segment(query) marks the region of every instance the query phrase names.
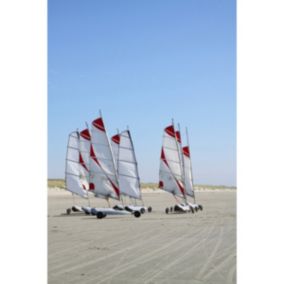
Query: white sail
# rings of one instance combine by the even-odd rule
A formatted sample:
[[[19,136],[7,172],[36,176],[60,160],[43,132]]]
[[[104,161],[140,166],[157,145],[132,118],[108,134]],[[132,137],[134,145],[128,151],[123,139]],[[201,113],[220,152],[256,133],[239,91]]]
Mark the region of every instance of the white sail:
[[[119,134],[112,136],[111,141],[111,145],[114,159],[116,170],[117,168],[117,164],[119,152],[120,136]]]
[[[166,127],[164,131],[163,138],[163,144],[161,152],[160,172],[159,173],[160,178],[159,187],[173,194],[178,196],[185,197],[185,191],[183,181],[183,169],[181,165],[181,160],[179,147],[178,143],[176,139],[176,135],[175,130],[173,125],[169,125],[171,126]]]
[[[87,128],[80,132],[79,142],[80,140],[80,155],[81,153],[80,159],[80,163],[83,168],[85,174],[84,179],[85,177],[85,182],[83,182],[84,187],[88,190],[88,191],[93,192],[94,188],[93,184],[90,183],[90,152],[91,140],[91,136],[88,128]]]
[[[67,148],[66,163],[65,175],[66,189],[71,192],[80,196],[86,198],[88,197],[85,185],[86,179],[85,180],[86,173],[84,168],[82,165],[82,157],[79,150],[80,145],[79,144],[79,133],[75,131],[70,134],[69,136]]]
[[[132,140],[131,135],[129,130],[124,130],[126,131],[121,132],[119,136],[120,138],[115,140],[114,144],[118,145],[119,145],[117,165],[118,175],[120,190],[121,194],[125,195],[129,197],[137,199],[141,199],[141,189],[139,176],[137,163]],[[118,143],[115,142],[120,142]]]
[[[100,117],[92,122],[91,139],[91,146],[90,153],[92,173],[91,179],[93,180],[95,187],[94,193],[99,193],[103,195],[108,191],[108,196],[113,198],[120,199],[120,193],[115,165],[111,147],[107,136],[102,117]]]
[[[184,146],[186,147],[183,147],[184,166],[185,174],[185,182],[186,194],[192,197],[194,197],[193,182],[192,178],[191,163],[190,153],[189,146]]]

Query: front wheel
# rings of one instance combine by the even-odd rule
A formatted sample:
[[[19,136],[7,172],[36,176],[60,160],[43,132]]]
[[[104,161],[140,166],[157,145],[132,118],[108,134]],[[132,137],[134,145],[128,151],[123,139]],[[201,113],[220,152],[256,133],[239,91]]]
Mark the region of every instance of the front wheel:
[[[166,208],[165,211],[166,214],[170,213],[169,212],[169,208]]]
[[[202,205],[198,205],[199,209],[202,211],[203,210],[203,206]]]
[[[69,215],[71,214],[71,209],[69,208],[67,209],[66,210],[66,214]]]
[[[135,211],[134,214],[135,217],[138,218],[142,215],[141,214],[139,211]]]
[[[152,211],[152,207],[150,205],[148,208],[148,212],[151,213]]]
[[[142,213],[140,214],[144,214],[146,212],[145,208],[141,208],[140,212]]]
[[[107,217],[105,216],[107,215],[102,212],[98,212],[97,214],[97,218],[100,219],[101,219],[105,217]]]

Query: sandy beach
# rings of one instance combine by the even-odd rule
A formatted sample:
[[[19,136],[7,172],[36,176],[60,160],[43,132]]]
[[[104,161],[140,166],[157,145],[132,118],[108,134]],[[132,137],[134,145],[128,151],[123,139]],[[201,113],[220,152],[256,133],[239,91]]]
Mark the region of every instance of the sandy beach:
[[[96,217],[79,214],[64,215],[66,208],[72,206],[73,202],[71,194],[62,190],[48,190],[48,284],[95,283],[183,283],[198,284],[202,283],[223,284],[236,283],[236,190],[202,191],[196,193],[198,203],[204,205],[204,210],[195,214],[174,214],[168,215],[164,214],[165,207],[173,205],[175,200],[168,194],[163,192],[154,193],[150,191],[143,194],[145,205],[153,206],[153,212],[144,214],[139,219],[132,216],[108,216],[100,221]],[[106,201],[92,198],[91,206],[106,207]],[[76,205],[87,205],[86,201],[76,197]]]

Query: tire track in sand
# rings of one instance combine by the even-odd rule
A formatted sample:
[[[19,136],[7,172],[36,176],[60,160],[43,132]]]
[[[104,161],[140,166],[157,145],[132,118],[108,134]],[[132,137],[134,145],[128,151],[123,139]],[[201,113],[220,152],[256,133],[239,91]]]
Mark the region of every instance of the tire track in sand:
[[[175,246],[176,250],[182,250],[186,247],[188,247],[188,243],[184,242],[184,239],[187,239],[188,236],[184,235],[180,237],[179,237],[168,243],[148,253],[142,255],[133,259],[130,263],[123,264],[119,266],[114,269],[108,271],[109,275],[96,279],[92,279],[88,282],[85,283],[91,283],[95,280],[98,284],[109,280],[109,281],[116,276],[126,271],[151,260],[157,257],[162,257],[168,255],[168,251],[165,250],[169,247],[171,247],[177,243],[178,243],[182,244],[179,246]],[[201,239],[198,244],[195,245],[197,246],[201,244],[203,240]],[[157,254],[162,251],[164,251],[165,252],[159,255]],[[202,231],[203,229],[199,230]]]

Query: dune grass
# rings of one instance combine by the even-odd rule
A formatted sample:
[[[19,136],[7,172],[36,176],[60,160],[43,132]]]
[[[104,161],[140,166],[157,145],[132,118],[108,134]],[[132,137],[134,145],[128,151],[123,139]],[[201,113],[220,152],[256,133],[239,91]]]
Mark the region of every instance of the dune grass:
[[[200,190],[207,189],[211,190],[230,189],[232,189],[233,190],[237,188],[233,186],[217,185],[194,185],[195,189]],[[66,188],[65,187],[65,181],[62,179],[48,179],[48,187],[50,188],[54,188],[54,187],[62,189]],[[152,189],[156,189],[158,188],[158,184],[156,183],[146,183],[142,182],[141,185],[142,189],[148,188]]]

